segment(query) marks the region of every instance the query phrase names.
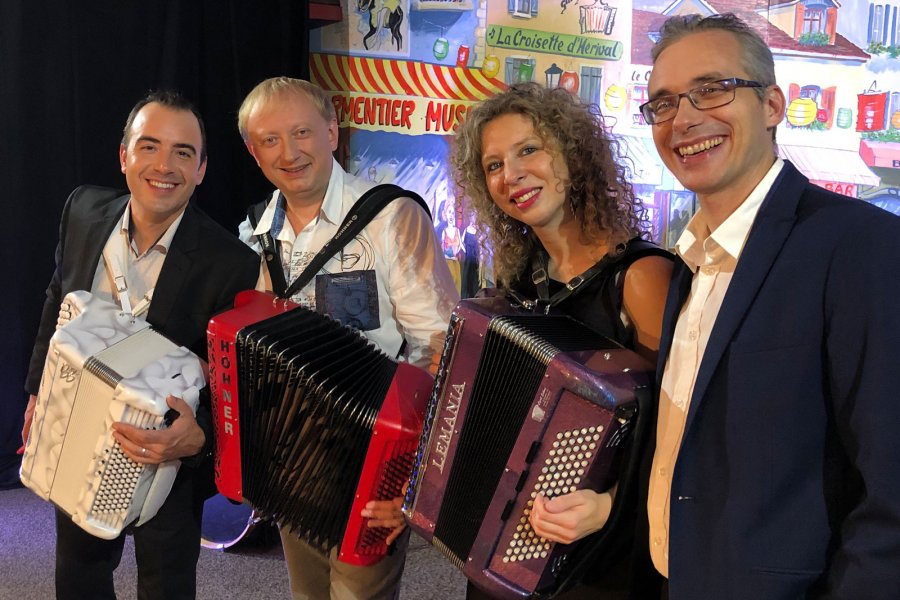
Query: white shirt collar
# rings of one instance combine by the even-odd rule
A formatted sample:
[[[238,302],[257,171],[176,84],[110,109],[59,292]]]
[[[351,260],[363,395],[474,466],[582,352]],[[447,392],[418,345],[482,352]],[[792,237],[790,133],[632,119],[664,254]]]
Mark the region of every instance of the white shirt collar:
[[[702,208],[693,216],[675,245],[675,251],[694,272],[699,267],[698,252],[701,256],[705,250],[703,246],[708,237],[735,259],[739,257],[760,208],[784,165],[784,161],[777,157],[772,166],[750,194],[724,222],[715,231],[710,232]]]
[[[175,234],[186,210],[186,204],[178,216],[170,225],[157,242],[148,249],[148,253],[152,249],[156,249],[162,253],[167,254]],[[137,250],[133,240],[129,233],[130,225],[131,199],[129,201],[121,221],[120,229],[126,240],[130,240],[130,246],[133,252],[137,255]]]
[[[294,232],[294,236],[290,236],[283,226],[287,223],[284,200],[280,191],[275,189],[257,225],[253,231],[253,235],[260,235],[269,231],[275,239],[292,241],[298,232]],[[342,210],[344,187],[343,171],[336,160],[332,157],[332,167],[329,181],[318,216],[333,224],[340,224]]]

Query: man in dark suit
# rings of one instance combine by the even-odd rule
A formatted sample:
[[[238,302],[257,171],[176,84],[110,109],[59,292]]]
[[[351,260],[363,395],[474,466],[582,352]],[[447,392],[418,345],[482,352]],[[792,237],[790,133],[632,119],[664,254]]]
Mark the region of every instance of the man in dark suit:
[[[187,101],[172,92],[156,92],[139,101],[128,117],[120,150],[120,163],[131,194],[88,185],[74,190],[63,210],[55,271],[50,283],[26,383],[29,399],[22,439],[27,436],[50,338],[55,328],[61,299],[72,290],[88,290],[99,297],[139,311],[149,298],[147,320],[159,333],[205,357],[205,330],[210,316],[229,307],[237,291],[254,287],[258,272],[258,256],[189,202],[196,186],[202,182],[206,167],[206,141],[201,117]],[[120,423],[114,425],[116,439],[127,456],[138,463],[153,464],[180,458],[183,462],[169,496],[154,518],[133,530],[138,570],[138,598],[174,599],[194,598],[203,502],[212,490],[212,423],[207,399],[202,401],[196,416],[182,399],[169,397],[168,405],[180,414],[168,429],[147,431]],[[121,558],[125,534],[112,541],[96,538],[76,527],[66,515],[57,511],[56,591],[58,599],[115,598],[112,575]]]
[[[900,260],[900,219],[875,207],[815,187],[791,164],[776,157],[774,138],[787,101],[775,81],[772,55],[762,39],[733,15],[691,16],[669,18],[653,51],[654,65],[648,87],[650,101],[641,107],[663,161],[685,187],[697,193],[700,208],[676,244],[678,259],[668,298],[659,356],[660,392],[656,447],[649,476],[649,546],[657,569],[668,578],[668,597],[678,600],[837,598],[895,599],[900,591],[900,451],[898,386],[900,358]]]

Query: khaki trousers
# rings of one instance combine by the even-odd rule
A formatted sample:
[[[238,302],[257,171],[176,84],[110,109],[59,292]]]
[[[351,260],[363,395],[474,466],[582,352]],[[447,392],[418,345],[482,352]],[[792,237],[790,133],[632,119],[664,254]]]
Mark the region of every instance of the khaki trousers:
[[[280,532],[294,600],[396,600],[399,596],[400,581],[404,567],[409,536],[409,528],[393,543],[393,552],[374,565],[366,566],[356,566],[337,561],[337,548],[327,557],[283,527]]]

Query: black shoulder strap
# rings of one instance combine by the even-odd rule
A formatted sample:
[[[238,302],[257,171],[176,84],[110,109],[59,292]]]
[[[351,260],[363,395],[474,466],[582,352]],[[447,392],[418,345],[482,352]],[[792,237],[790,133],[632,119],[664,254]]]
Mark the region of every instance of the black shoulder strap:
[[[535,304],[540,307],[555,306],[575,293],[611,265],[615,265],[614,276],[625,270],[634,262],[647,256],[656,255],[672,258],[671,254],[652,243],[639,238],[635,238],[617,248],[618,252],[608,254],[588,269],[568,282],[565,287],[557,292],[551,297],[549,293],[549,286],[546,266],[547,260],[546,254],[542,249],[538,249],[532,257],[532,279],[538,294],[538,299]]]
[[[385,207],[396,198],[407,197],[417,202],[430,217],[430,212],[424,200],[416,193],[392,184],[382,184],[374,187],[361,196],[351,208],[334,237],[326,243],[298,277],[286,290],[283,294],[277,294],[282,298],[289,298],[308,283],[328,261],[364,228]]]
[[[659,256],[670,260],[674,260],[674,254],[660,247],[649,241],[639,238],[634,238],[628,243],[624,252],[617,257],[615,273],[613,275],[616,279],[613,288],[621,299],[624,282],[624,277],[620,276],[635,262],[643,258],[651,256]]]
[[[588,283],[604,270],[610,263],[616,260],[617,256],[608,254],[585,271],[571,279],[565,286],[551,297],[549,293],[549,278],[546,265],[548,260],[544,251],[540,249],[532,258],[532,281],[535,285],[538,296],[536,303],[536,308],[543,308],[545,313],[547,308],[554,306],[573,295],[580,289],[584,289],[584,284]]]
[[[628,242],[625,250],[619,257],[610,276],[612,280],[606,289],[606,296],[603,301],[613,315],[621,312],[624,300],[624,290],[625,274],[631,265],[641,259],[651,256],[658,256],[670,260],[674,260],[673,254],[649,241],[639,238],[634,238]],[[620,318],[616,318],[617,339],[622,340],[628,335],[624,324]]]
[[[273,239],[270,231],[266,231],[256,237],[260,243],[264,260],[269,273],[273,288],[273,292],[281,298],[287,287],[280,256],[280,243]],[[248,219],[252,229],[256,228],[269,201],[263,201],[250,206],[248,210]]]
[[[664,249],[649,241],[639,238],[633,238],[627,245],[624,253],[619,256],[617,262],[625,267],[629,266],[634,262],[642,258],[649,256],[658,256],[673,260],[675,256],[669,251]]]

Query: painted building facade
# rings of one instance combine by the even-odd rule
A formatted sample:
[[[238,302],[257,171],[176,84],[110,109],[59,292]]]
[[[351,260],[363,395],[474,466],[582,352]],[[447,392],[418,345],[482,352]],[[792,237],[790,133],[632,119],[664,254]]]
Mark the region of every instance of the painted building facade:
[[[342,130],[339,156],[347,171],[380,182],[393,182],[418,192],[429,203],[450,264],[465,297],[493,279],[474,249],[475,233],[463,199],[456,195],[447,163],[452,135],[473,104],[519,81],[536,81],[546,86],[561,87],[602,109],[605,125],[618,139],[633,186],[649,210],[654,240],[670,248],[697,207],[694,195],[683,188],[660,162],[638,107],[647,100],[647,82],[651,68],[650,50],[661,22],[671,14],[735,12],[765,38],[775,57],[777,80],[788,98],[785,119],[778,129],[778,151],[817,184],[900,213],[900,0],[791,0],[771,3],[764,0],[552,0],[344,0],[342,21],[312,32],[311,78],[331,94]]]

